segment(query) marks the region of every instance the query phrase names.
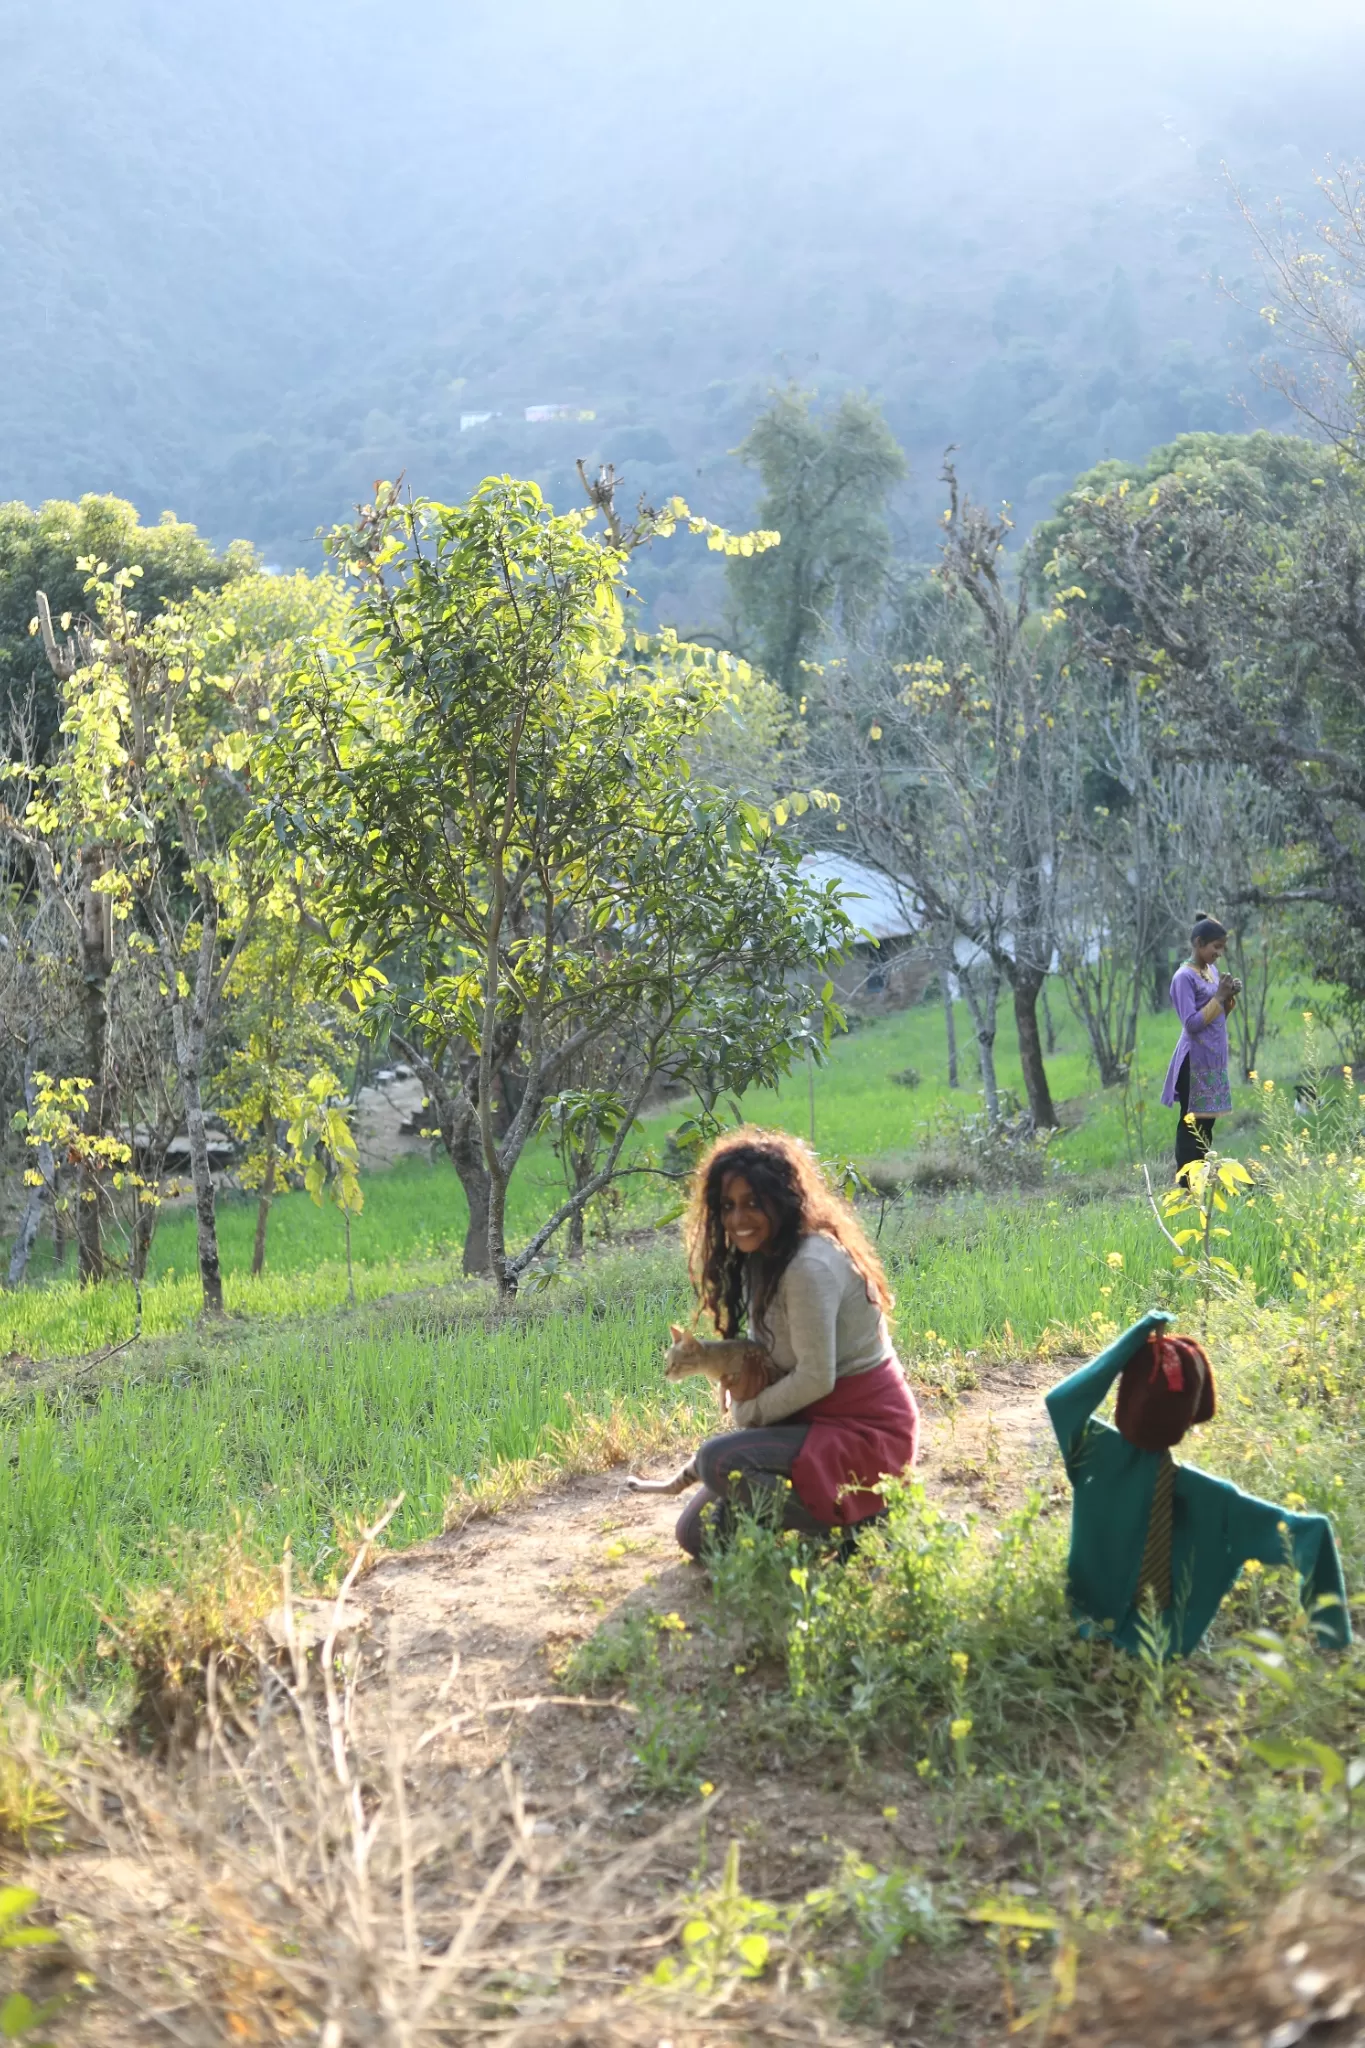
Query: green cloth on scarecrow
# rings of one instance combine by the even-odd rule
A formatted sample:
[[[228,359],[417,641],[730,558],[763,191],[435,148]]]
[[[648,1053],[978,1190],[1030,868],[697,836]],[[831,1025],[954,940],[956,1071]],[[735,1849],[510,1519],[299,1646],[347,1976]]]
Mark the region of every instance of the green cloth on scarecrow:
[[[1139,1578],[1161,1454],[1138,1449],[1094,1414],[1133,1354],[1171,1318],[1158,1310],[1143,1317],[1094,1360],[1063,1380],[1045,1399],[1073,1490],[1073,1516],[1068,1578],[1073,1609],[1087,1634],[1097,1624],[1128,1652],[1139,1650]],[[1171,1561],[1172,1603],[1164,1615],[1172,1647],[1185,1655],[1196,1648],[1248,1559],[1272,1566],[1286,1562],[1286,1545],[1300,1578],[1303,1600],[1322,1646],[1344,1648],[1352,1638],[1344,1582],[1330,1522],[1324,1515],[1296,1513],[1249,1495],[1232,1484],[1177,1462],[1175,1469]],[[1336,1604],[1316,1606],[1325,1595]]]

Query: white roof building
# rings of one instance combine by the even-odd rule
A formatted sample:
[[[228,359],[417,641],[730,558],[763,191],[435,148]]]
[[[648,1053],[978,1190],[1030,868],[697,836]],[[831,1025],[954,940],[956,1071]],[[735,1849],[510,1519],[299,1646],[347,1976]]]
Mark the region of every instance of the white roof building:
[[[822,851],[804,856],[799,866],[803,878],[819,887],[834,882],[842,894],[848,914],[856,926],[879,944],[908,938],[919,930],[924,920],[915,907],[913,885],[906,879],[899,884],[885,874],[838,853]]]

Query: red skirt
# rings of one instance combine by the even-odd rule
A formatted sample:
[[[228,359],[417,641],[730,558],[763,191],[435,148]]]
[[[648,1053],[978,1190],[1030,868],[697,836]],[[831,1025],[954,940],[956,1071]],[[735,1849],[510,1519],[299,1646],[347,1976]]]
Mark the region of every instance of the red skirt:
[[[891,1358],[871,1370],[838,1379],[830,1394],[784,1420],[811,1425],[791,1470],[795,1492],[813,1516],[829,1524],[853,1524],[881,1511],[886,1503],[875,1487],[880,1478],[901,1475],[916,1462],[919,1419],[917,1407],[898,1360]]]

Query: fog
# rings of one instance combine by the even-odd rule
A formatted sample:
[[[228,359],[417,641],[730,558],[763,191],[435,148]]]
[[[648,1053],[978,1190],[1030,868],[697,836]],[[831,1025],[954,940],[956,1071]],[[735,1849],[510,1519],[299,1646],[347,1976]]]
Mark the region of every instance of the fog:
[[[692,0],[688,7],[519,0],[395,8],[378,0],[251,0],[213,13],[180,0],[25,2],[0,9],[9,68],[0,251],[0,498],[119,489],[152,515],[169,503],[222,539],[241,531],[278,559],[310,559],[313,529],[343,514],[374,474],[405,468],[416,487],[450,494],[503,466],[535,474],[558,496],[572,488],[572,456],[628,451],[642,489],[686,488],[726,514],[743,509],[752,484],[729,455],[770,386],[792,376],[827,396],[855,384],[880,397],[915,466],[902,510],[908,546],[924,545],[938,449],[955,440],[981,483],[1036,516],[1079,465],[1173,431],[1281,423],[1255,378],[1254,272],[1227,173],[1253,205],[1311,203],[1311,175],[1329,156],[1365,153],[1358,89],[1365,29],[1356,6],[1251,4],[893,4],[893,0]],[[528,430],[524,408],[544,401],[595,413],[591,428]]]

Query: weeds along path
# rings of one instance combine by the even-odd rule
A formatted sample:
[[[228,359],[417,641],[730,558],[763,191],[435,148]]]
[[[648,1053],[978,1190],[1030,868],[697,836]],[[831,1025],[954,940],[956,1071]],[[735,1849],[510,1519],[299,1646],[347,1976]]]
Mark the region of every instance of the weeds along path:
[[[584,1823],[621,1843],[655,1830],[670,1807],[716,1788],[722,1796],[708,1824],[716,1863],[732,1839],[740,1842],[745,1887],[774,1900],[791,1900],[828,1881],[845,1847],[884,1865],[934,1856],[936,1845],[913,1775],[870,1768],[853,1776],[822,1758],[806,1764],[775,1739],[765,1752],[692,1699],[656,1726],[648,1708],[631,1708],[619,1686],[590,1701],[574,1699],[560,1675],[570,1654],[607,1624],[688,1630],[704,1640],[710,1601],[708,1578],[681,1555],[672,1536],[679,1501],[631,1495],[621,1469],[556,1485],[524,1505],[382,1560],[357,1589],[370,1615],[369,1652],[388,1679],[363,1691],[371,1715],[392,1714],[425,1728],[431,1799],[439,1803],[442,1775],[484,1775],[509,1759],[525,1785],[528,1808],[548,1833]],[[1046,1475],[1049,1439],[1040,1391],[1057,1376],[1056,1364],[1022,1363],[989,1369],[982,1385],[952,1408],[926,1403],[924,1484],[949,1511],[1003,1512]],[[964,2043],[994,2013],[997,1969],[983,1947],[930,1963],[916,1951],[917,1987],[907,2011],[952,2008],[960,2014]],[[662,1893],[687,1888],[698,1862],[695,1830],[652,1862],[648,1882]]]
[[[680,1500],[631,1494],[624,1469],[556,1484],[522,1506],[382,1559],[360,1588],[371,1617],[375,1650],[388,1664],[391,1684],[451,1705],[451,1754],[488,1761],[516,1748],[529,1715],[548,1722],[555,1711],[519,1704],[554,1693],[553,1670],[568,1649],[595,1631],[610,1614],[646,1594],[651,1606],[696,1619],[705,1603],[707,1579],[680,1554],[673,1536]],[[951,1405],[926,1401],[920,1475],[930,1496],[951,1512],[1004,1513],[1047,1477],[1053,1442],[1040,1395],[1066,1369],[1055,1362],[1021,1361],[986,1368],[980,1386]],[[607,1708],[596,1709],[599,1719],[622,1719]]]

